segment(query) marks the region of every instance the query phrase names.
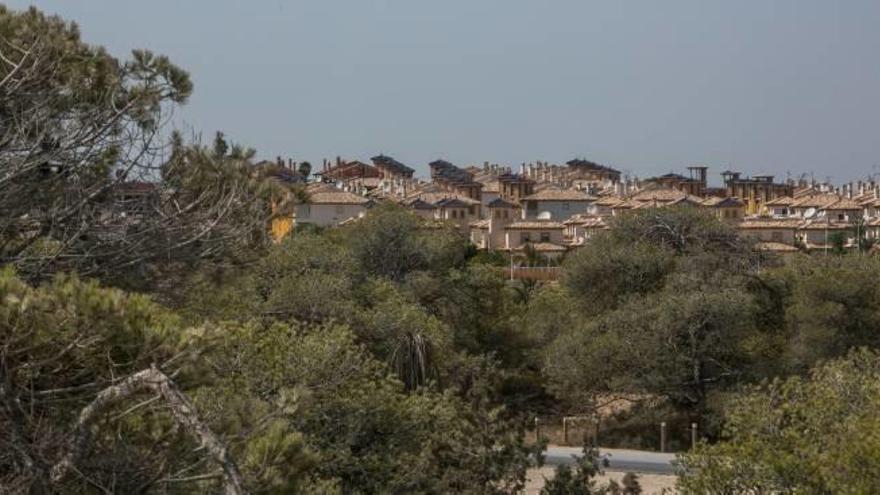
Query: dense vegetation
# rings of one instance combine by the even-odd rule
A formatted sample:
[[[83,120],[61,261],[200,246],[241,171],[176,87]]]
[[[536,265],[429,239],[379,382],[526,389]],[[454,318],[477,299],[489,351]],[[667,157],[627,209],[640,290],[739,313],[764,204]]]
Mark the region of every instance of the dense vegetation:
[[[507,282],[496,255],[476,252],[455,229],[429,224],[394,204],[376,205],[365,218],[337,230],[294,233],[277,245],[270,242],[267,225],[303,192],[272,180],[253,163],[254,153],[218,135],[210,147],[161,134],[164,111],[184,102],[193,89],[185,72],[163,57],[140,50],[124,63],[81,41],[76,27],[32,10],[20,13],[0,9],[0,141],[0,256],[5,267],[0,275],[0,483],[3,492],[74,493],[90,492],[517,493],[539,447],[525,441],[524,426],[534,416],[591,415],[616,396],[636,403],[610,420],[618,431],[603,438],[621,445],[654,448],[657,420],[699,424],[705,443],[685,458],[682,488],[692,493],[863,492],[880,481],[876,424],[880,336],[880,259],[859,254],[781,259],[757,252],[730,227],[691,208],[661,208],[613,218],[611,229],[565,259],[560,283]],[[547,493],[635,493],[636,479],[627,487],[596,487],[591,480],[598,468],[589,454],[574,471],[562,469]],[[115,192],[135,179],[150,184],[149,201],[133,215]]]

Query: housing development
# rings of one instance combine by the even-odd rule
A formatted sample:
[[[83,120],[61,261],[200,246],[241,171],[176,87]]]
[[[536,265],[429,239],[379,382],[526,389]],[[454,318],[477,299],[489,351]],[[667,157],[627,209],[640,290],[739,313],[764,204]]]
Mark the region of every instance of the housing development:
[[[460,167],[442,159],[429,163],[430,179],[416,179],[414,169],[386,155],[377,155],[368,162],[325,159],[314,180],[305,184],[308,198],[276,234],[282,237],[291,226],[310,224],[321,227],[336,226],[355,221],[379,201],[391,201],[407,207],[422,218],[452,222],[480,249],[514,252],[522,251],[526,245],[551,259],[584,245],[595,233],[607,228],[607,219],[634,210],[678,205],[704,209],[723,221],[735,225],[741,235],[755,240],[757,249],[782,253],[856,248],[860,239],[880,238],[880,183],[873,180],[861,180],[840,186],[804,180],[779,182],[771,175],[746,176],[737,170],[720,172],[721,188],[708,185],[709,166],[689,166],[685,174],[673,173],[643,179],[626,177],[618,170],[583,159],[573,159],[562,165],[544,162],[524,163],[517,169],[489,163]],[[287,181],[305,182],[303,175],[296,175]]]

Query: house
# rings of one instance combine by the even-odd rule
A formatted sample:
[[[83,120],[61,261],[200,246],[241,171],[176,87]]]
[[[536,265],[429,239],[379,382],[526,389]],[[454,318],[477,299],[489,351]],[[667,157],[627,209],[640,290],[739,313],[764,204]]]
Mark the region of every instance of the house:
[[[348,161],[344,161],[338,156],[334,165],[325,158],[322,169],[314,174],[320,177],[321,181],[330,183],[347,182],[352,180],[375,179],[380,178],[380,172],[375,166],[367,164],[357,160]]]
[[[563,222],[565,227],[564,232],[564,238],[571,246],[580,246],[600,232],[609,229],[603,218],[598,216],[586,215],[576,215]]]
[[[429,164],[432,181],[440,186],[442,190],[480,201],[483,184],[474,180],[474,173],[460,168],[445,160],[435,160]]]
[[[671,173],[651,178],[645,180],[646,183],[652,183],[662,187],[680,191],[690,195],[701,197],[705,195],[707,187],[707,171],[708,167],[702,166],[693,166],[688,168],[689,172],[689,176],[685,176],[677,173]]]
[[[818,212],[828,206],[838,201],[840,197],[836,195],[828,193],[811,193],[802,195],[796,198],[789,206],[790,215],[800,218],[808,218],[815,217]]]
[[[488,181],[485,183],[483,183],[480,200],[484,207],[488,206],[488,204],[495,200],[500,198],[500,184],[496,181]],[[487,211],[485,207],[483,211]]]
[[[586,186],[591,190],[612,187],[620,182],[621,172],[611,167],[603,165],[581,158],[577,158],[565,162],[571,172],[570,174],[579,185]]]
[[[308,201],[295,206],[293,217],[295,225],[310,224],[322,227],[335,226],[348,219],[364,215],[366,210],[371,203],[368,199],[353,193],[333,188],[329,186],[312,188],[308,193]]]
[[[559,222],[543,220],[532,221],[520,220],[504,226],[504,250],[515,250],[528,243],[551,243],[562,247],[564,241],[563,234],[565,226]]]
[[[719,197],[709,197],[702,201],[701,205],[709,210],[720,220],[734,222],[739,222],[744,218],[745,214],[746,206],[744,202],[738,198],[730,197],[721,198]]]
[[[628,199],[633,202],[658,207],[676,204],[686,199],[690,204],[697,205],[701,203],[703,199],[690,195],[685,192],[667,187],[654,185],[646,188],[631,195]]]
[[[144,215],[150,209],[157,207],[159,200],[160,190],[157,184],[152,182],[138,181],[125,181],[114,184],[112,188],[113,198],[115,210],[117,214],[123,217],[138,218]]]
[[[851,225],[847,222],[841,222],[828,218],[822,218],[813,220],[806,222],[800,227],[799,232],[800,240],[807,249],[812,250],[826,250],[834,247],[834,238],[838,236],[843,236],[844,242],[844,246],[851,247],[855,241]]]
[[[592,205],[594,214],[601,217],[608,217],[614,215],[614,208],[619,205],[626,202],[623,198],[615,195],[607,195],[609,196],[599,197]]]
[[[480,249],[504,249],[506,245],[506,232],[505,227],[514,222],[519,221],[520,213],[520,205],[497,198],[486,206],[487,218],[470,223],[470,239]]]
[[[408,207],[412,209],[417,216],[426,219],[435,219],[438,215],[436,206],[418,197],[403,203]]]
[[[741,236],[750,238],[760,242],[772,242],[795,246],[799,241],[798,230],[802,223],[799,219],[788,218],[784,219],[764,218],[753,218],[744,220],[738,224],[737,228]]]
[[[379,172],[379,177],[383,179],[413,179],[414,170],[391,157],[381,154],[370,158],[374,166]]]
[[[529,247],[534,251],[548,260],[555,260],[560,258],[569,250],[564,246],[548,242],[531,243],[523,244],[511,250],[515,253],[520,255],[524,255]]]
[[[760,212],[766,203],[779,197],[792,196],[794,192],[794,185],[786,183],[777,183],[773,181],[774,175],[761,175],[743,178],[741,172],[726,171],[721,173],[727,192],[727,196],[741,198],[746,204],[746,213],[751,215]]]
[[[592,204],[598,199],[582,191],[571,189],[546,188],[527,196],[522,199],[524,219],[532,219],[541,218],[563,220],[578,214],[592,213]]]
[[[839,222],[849,222],[862,217],[864,213],[864,207],[852,199],[843,197],[821,208],[819,212],[821,216]]]
[[[434,203],[435,209],[435,219],[451,221],[457,225],[463,231],[467,230],[470,223],[481,218],[480,202],[470,198],[456,195],[440,199]]]
[[[518,202],[523,198],[534,193],[535,182],[523,175],[510,173],[505,173],[498,176],[497,180],[499,184],[499,196],[504,199],[509,201]]]
[[[880,218],[874,218],[865,222],[866,238],[871,239],[875,244],[875,246],[880,246]]]
[[[783,197],[778,197],[764,203],[762,213],[777,218],[787,217],[793,215],[793,211],[791,205],[797,200],[793,197],[787,196],[781,196]]]

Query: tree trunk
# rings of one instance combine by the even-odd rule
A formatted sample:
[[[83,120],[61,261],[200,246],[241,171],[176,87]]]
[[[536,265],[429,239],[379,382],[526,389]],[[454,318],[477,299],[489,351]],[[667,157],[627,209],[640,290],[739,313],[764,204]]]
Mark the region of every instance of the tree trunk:
[[[91,426],[98,418],[102,411],[144,389],[152,390],[167,402],[177,423],[187,431],[210,454],[223,470],[225,481],[224,492],[229,495],[242,495],[247,493],[243,479],[234,461],[221,441],[199,418],[194,408],[185,395],[180,391],[169,377],[153,365],[151,367],[131,375],[116,385],[110,386],[99,392],[94,400],[81,411],[69,449],[62,459],[52,467],[50,476],[52,483],[58,483],[64,480],[83,454],[91,440]]]

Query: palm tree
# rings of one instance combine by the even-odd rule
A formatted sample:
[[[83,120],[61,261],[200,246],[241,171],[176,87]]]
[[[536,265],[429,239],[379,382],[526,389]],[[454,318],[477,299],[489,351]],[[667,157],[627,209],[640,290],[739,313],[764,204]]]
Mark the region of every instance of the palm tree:
[[[406,389],[411,391],[425,384],[437,375],[434,346],[428,337],[416,330],[403,332],[398,338],[392,351],[389,359],[391,367],[403,383]]]

